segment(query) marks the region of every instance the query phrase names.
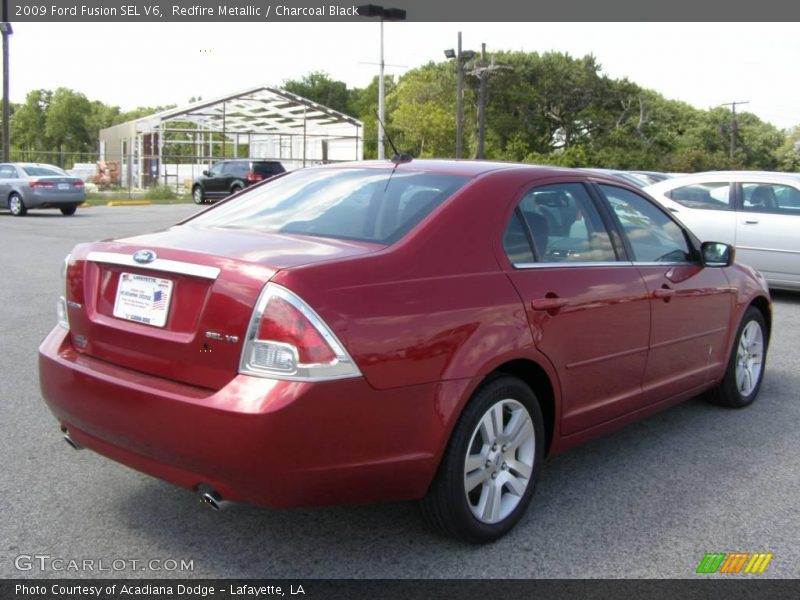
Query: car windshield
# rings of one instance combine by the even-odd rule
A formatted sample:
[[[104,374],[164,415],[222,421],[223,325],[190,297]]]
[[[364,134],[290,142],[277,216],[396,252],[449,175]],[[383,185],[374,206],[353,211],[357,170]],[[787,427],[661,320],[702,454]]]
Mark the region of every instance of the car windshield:
[[[60,170],[55,167],[35,166],[25,166],[21,169],[29,176],[64,176],[67,174]]]
[[[468,181],[467,177],[435,173],[366,169],[307,169],[294,172],[258,187],[191,220],[188,224],[193,226],[248,229],[271,233],[288,233],[390,244],[398,240]]]

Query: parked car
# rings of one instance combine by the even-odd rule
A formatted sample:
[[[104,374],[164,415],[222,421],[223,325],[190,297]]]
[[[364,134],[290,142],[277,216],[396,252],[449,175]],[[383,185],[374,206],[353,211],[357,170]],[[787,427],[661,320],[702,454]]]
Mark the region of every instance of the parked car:
[[[588,168],[584,170],[600,174],[613,176],[621,180],[638,188],[643,188],[654,183],[668,179],[671,175],[664,173],[652,171],[638,171],[598,168]]]
[[[210,200],[223,198],[240,191],[253,184],[285,172],[283,165],[277,161],[271,161],[243,159],[221,161],[215,164],[208,170],[203,171],[203,176],[194,180],[192,187],[192,196],[195,203],[200,204]]]
[[[800,290],[800,174],[742,171],[722,171],[703,173],[667,180],[644,189],[680,219],[702,240],[715,240],[736,245],[737,259],[753,266],[764,274],[770,286],[777,289]]]
[[[772,317],[768,288],[756,270],[734,263],[731,246],[698,240],[647,195],[615,179],[568,169],[482,162],[413,160],[368,162],[303,169],[272,180],[162,232],[77,245],[65,261],[65,293],[58,301],[58,324],[39,347],[41,392],[72,446],[89,448],[136,469],[195,491],[214,508],[226,500],[271,506],[421,499],[424,516],[435,528],[473,543],[493,541],[508,532],[526,511],[546,457],[703,392],[722,406],[745,407],[755,400],[762,382]]]
[[[53,165],[36,163],[0,163],[0,198],[5,199],[5,203],[13,216],[26,216],[28,209],[49,208],[59,208],[63,215],[73,215],[86,198],[84,183],[80,178],[71,176],[61,169]]]

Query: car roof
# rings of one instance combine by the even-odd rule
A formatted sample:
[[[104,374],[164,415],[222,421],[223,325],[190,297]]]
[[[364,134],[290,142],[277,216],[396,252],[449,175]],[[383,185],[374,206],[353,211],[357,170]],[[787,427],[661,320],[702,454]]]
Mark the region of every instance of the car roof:
[[[610,181],[619,182],[618,178],[586,169],[579,169],[546,165],[538,165],[497,161],[453,159],[414,159],[409,161],[399,162],[396,166],[397,171],[421,171],[464,176],[472,178],[491,173],[503,171],[528,171],[533,175],[540,177],[556,176],[560,175],[571,176],[595,177]],[[331,169],[343,168],[390,169],[395,168],[395,164],[388,160],[368,160],[362,161],[330,164],[310,168]]]
[[[787,183],[800,187],[800,174],[783,172],[755,171],[708,171],[699,173],[677,176],[645,187],[645,192],[660,192],[677,188],[694,183],[710,183],[719,182],[721,177],[725,180],[740,181],[748,180],[757,183]]]

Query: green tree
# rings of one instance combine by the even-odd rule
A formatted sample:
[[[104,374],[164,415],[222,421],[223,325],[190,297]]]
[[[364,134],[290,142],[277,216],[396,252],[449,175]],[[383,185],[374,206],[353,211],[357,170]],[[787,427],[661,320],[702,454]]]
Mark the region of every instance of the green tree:
[[[786,133],[784,141],[780,147],[776,150],[775,154],[779,169],[791,172],[800,172],[800,124]]]
[[[52,92],[44,89],[30,91],[26,96],[25,102],[16,110],[10,121],[10,127],[11,141],[19,148],[26,151],[42,151],[50,149],[50,143],[46,134],[46,114],[52,99]]]
[[[76,152],[93,151],[92,140],[88,125],[92,112],[92,105],[85,95],[63,87],[55,90],[46,113],[45,122],[45,132],[52,145],[60,151],[69,152]]]
[[[429,63],[424,66],[406,73],[387,96],[387,116],[391,124],[392,138],[400,151],[408,152],[417,157],[440,157],[453,156],[455,152],[455,74],[450,63]]]
[[[283,83],[283,89],[348,115],[352,114],[351,94],[344,82],[331,79],[327,73],[319,71],[314,71],[297,80],[288,80]]]

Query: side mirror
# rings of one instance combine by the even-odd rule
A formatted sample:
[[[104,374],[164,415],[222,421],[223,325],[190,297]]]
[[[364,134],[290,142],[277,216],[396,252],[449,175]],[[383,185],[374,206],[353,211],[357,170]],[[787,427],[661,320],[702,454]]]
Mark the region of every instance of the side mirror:
[[[703,242],[701,246],[702,264],[706,267],[726,267],[732,265],[735,259],[735,248],[731,245],[718,242]]]
[[[207,170],[203,170],[202,173],[205,176],[210,176],[210,172]]]

